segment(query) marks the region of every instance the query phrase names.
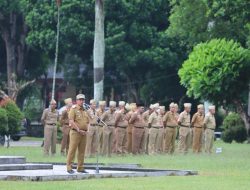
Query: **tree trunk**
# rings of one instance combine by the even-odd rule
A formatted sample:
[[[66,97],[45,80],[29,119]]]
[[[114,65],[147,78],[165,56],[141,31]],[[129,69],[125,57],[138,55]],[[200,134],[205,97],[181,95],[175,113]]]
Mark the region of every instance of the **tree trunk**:
[[[249,131],[250,127],[250,122],[249,124],[250,119],[246,111],[244,111],[244,109],[241,103],[242,102],[236,101],[235,102],[235,103],[237,111],[240,115],[240,116],[244,122],[247,132],[248,136],[248,141],[250,144],[250,137],[249,139],[250,135],[249,133],[250,129]]]
[[[94,47],[93,53],[94,69],[94,98],[97,102],[98,101],[103,99],[103,93],[104,73],[104,57],[105,51],[104,32],[104,0],[96,0],[95,3],[95,28]]]

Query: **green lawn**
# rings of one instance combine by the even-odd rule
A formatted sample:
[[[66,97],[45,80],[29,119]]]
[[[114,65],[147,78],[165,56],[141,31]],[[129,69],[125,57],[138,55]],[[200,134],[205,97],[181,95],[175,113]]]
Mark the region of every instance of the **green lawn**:
[[[140,163],[143,167],[148,168],[175,169],[183,169],[198,170],[199,176],[177,177],[173,176],[165,177],[126,178],[120,179],[96,179],[77,181],[66,181],[44,182],[0,182],[0,190],[15,190],[37,189],[41,190],[52,189],[61,189],[59,190],[70,189],[119,189],[168,189],[181,190],[185,189],[200,190],[217,190],[225,189],[229,190],[236,189],[242,190],[250,188],[250,144],[225,144],[221,142],[216,142],[214,147],[222,147],[223,151],[221,154],[203,155],[195,155],[190,152],[187,156],[176,154],[172,156],[165,155],[151,156],[131,156],[121,157],[115,156],[111,158],[101,157],[99,162],[106,163]],[[40,147],[10,147],[9,149],[1,147],[0,150],[1,155],[23,155],[27,157],[27,161],[65,162],[65,158],[61,157],[59,154],[54,157],[48,157],[46,158],[42,156],[42,151]],[[86,159],[86,162],[95,162],[95,158]]]

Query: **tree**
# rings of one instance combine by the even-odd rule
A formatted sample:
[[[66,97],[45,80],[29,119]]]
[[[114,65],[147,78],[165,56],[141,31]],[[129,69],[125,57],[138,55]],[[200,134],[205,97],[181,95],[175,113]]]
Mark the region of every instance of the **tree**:
[[[218,105],[232,105],[236,107],[244,122],[247,129],[249,129],[248,115],[244,108],[246,101],[245,95],[248,93],[248,86],[250,79],[249,70],[250,72],[250,53],[248,49],[244,49],[240,44],[233,41],[234,40],[214,39],[209,42],[198,44],[189,55],[188,59],[183,64],[178,73],[181,79],[181,84],[187,88],[187,94],[197,99],[206,100],[210,101]]]
[[[104,33],[104,0],[95,0],[95,26],[94,45],[93,55],[94,67],[94,99],[98,101],[102,100],[103,98],[104,68],[104,58],[105,52]]]
[[[238,42],[240,42],[243,47],[249,46],[250,34],[250,1],[248,0],[220,1],[216,0],[172,0],[171,3],[172,7],[171,14],[169,18],[170,23],[170,27],[168,29],[168,34],[172,37],[182,38],[182,43],[188,45],[191,51],[192,47],[198,43],[213,39],[214,38],[221,38],[232,39]]]

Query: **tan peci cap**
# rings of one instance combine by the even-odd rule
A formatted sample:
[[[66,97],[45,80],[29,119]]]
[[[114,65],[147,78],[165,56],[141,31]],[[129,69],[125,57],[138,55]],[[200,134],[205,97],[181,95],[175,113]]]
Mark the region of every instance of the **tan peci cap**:
[[[50,102],[50,104],[56,104],[57,103],[53,98]]]
[[[158,104],[160,103],[155,103],[154,106],[155,109],[158,109],[160,105]]]
[[[93,99],[91,99],[90,102],[90,104],[96,104],[96,101]]]
[[[175,107],[175,103],[171,102],[173,103],[170,103],[169,107],[171,107],[169,108]]]
[[[154,109],[154,105],[152,104],[150,104],[149,108],[152,109]]]
[[[110,101],[109,103],[109,107],[110,106],[116,107],[116,102],[114,101]]]
[[[160,109],[161,110],[165,111],[165,106],[161,106],[159,107]]]
[[[67,105],[71,103],[72,103],[72,98],[68,98],[64,100],[64,103]]]
[[[207,108],[210,110],[215,110],[215,106],[213,105],[211,105]]]
[[[200,104],[196,107],[199,109],[205,108],[204,107],[204,105],[202,104]]]
[[[125,101],[119,101],[119,106],[125,106]]]
[[[187,108],[191,108],[192,104],[190,103],[184,103],[184,107]]]
[[[85,99],[85,95],[83,94],[78,94],[76,97],[77,100],[81,99]]]
[[[105,106],[106,105],[106,101],[99,101],[99,105],[101,106]]]
[[[129,111],[131,110],[131,109],[130,105],[127,103],[126,102],[125,109]]]

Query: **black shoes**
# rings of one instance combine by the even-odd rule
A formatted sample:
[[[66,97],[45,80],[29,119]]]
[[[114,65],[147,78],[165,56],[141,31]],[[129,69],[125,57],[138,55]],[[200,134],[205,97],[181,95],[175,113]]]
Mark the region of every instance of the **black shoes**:
[[[75,173],[74,170],[71,169],[71,170],[66,171],[70,174],[74,174]]]
[[[79,173],[89,173],[85,170],[81,170],[83,171],[76,171]]]

